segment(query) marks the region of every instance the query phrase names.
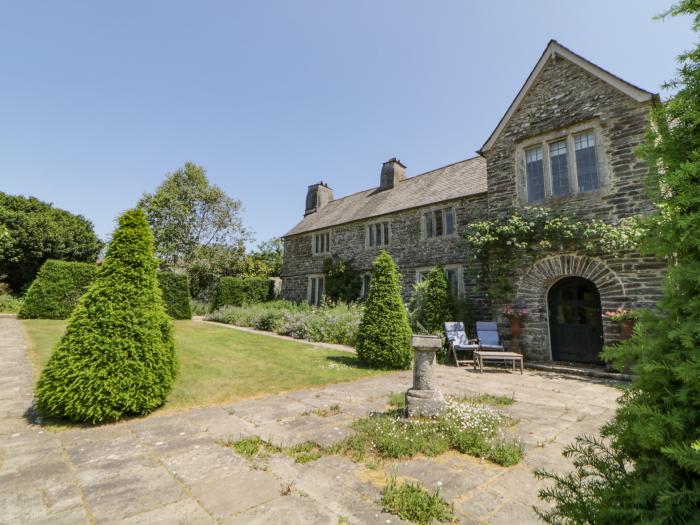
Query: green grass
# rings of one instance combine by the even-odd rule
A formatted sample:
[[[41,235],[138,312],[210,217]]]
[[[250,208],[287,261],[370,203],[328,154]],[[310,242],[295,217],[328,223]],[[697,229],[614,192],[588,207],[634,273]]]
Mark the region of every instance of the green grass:
[[[515,402],[514,393],[509,396],[488,394],[464,394],[464,395],[453,398],[459,401],[471,403],[483,404],[495,406],[504,406],[513,404]]]
[[[405,392],[394,392],[390,394],[388,402],[389,405],[395,408],[406,408],[406,396]]]
[[[22,306],[23,302],[23,298],[19,298],[5,293],[0,292],[0,313],[18,313]]]
[[[395,478],[391,478],[382,493],[381,503],[384,510],[398,516],[402,519],[411,521],[419,525],[429,525],[435,521],[446,522],[451,522],[455,519],[453,507],[439,495],[439,491],[429,492],[416,483],[408,483],[398,484]]]
[[[174,331],[177,355],[180,366],[179,374],[165,408],[176,409],[235,401],[239,399],[346,381],[384,373],[364,367],[355,355],[344,352],[318,348],[306,343],[289,341],[191,321],[174,321]],[[53,349],[65,330],[66,321],[24,320],[23,324],[31,340],[30,354],[33,359],[37,378]]]
[[[291,447],[279,447],[271,444],[256,436],[235,440],[230,439],[218,443],[223,446],[231,448],[239,454],[251,461],[266,460],[273,454],[284,454],[295,459],[295,462],[302,464],[317,460],[328,453],[327,449],[316,443],[311,441],[304,442]]]

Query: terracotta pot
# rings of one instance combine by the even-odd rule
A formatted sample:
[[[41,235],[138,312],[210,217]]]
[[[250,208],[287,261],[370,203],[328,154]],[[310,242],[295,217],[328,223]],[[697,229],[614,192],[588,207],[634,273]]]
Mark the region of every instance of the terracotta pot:
[[[510,317],[510,331],[512,337],[520,337],[522,332],[522,322],[520,318],[516,317]]]
[[[629,339],[632,335],[635,321],[633,320],[621,320],[620,323],[620,339],[623,340]]]

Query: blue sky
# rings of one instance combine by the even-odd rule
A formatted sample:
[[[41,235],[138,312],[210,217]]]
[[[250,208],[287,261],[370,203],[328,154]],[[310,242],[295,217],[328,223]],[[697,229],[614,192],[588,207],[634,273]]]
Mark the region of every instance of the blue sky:
[[[668,0],[488,1],[345,0],[249,1],[96,1],[36,2],[0,2],[0,192],[33,195],[91,219],[100,237],[107,237],[119,212],[133,206],[143,191],[153,191],[167,174],[190,160],[206,167],[210,179],[244,204],[244,221],[259,241],[287,232],[303,215],[306,186],[321,179],[328,182],[337,197],[378,185],[380,164],[394,155],[403,161],[410,176],[473,156],[498,122],[551,38],[636,85],[655,92],[675,73],[675,56],[695,42],[688,18],[651,20],[670,5]]]

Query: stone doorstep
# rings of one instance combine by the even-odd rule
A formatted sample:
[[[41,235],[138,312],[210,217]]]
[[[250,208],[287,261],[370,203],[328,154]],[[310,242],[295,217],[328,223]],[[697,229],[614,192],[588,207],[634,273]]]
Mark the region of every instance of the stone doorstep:
[[[560,374],[582,376],[603,379],[613,380],[623,382],[632,382],[633,375],[605,371],[599,369],[582,366],[560,365],[549,362],[541,362],[525,361],[524,366],[530,369],[546,372],[551,372]]]

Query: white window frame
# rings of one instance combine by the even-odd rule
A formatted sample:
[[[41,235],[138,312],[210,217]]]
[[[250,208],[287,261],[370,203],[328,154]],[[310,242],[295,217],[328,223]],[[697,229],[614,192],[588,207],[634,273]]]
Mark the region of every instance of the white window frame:
[[[449,205],[436,206],[428,208],[424,208],[420,210],[421,234],[423,240],[436,240],[454,238],[457,234],[457,219],[456,204],[447,204]],[[426,214],[433,214],[438,211],[442,211],[443,234],[428,236]],[[452,211],[453,222],[452,232],[448,234],[444,232],[447,223],[446,219],[447,215],[446,211],[451,209]]]
[[[330,255],[331,251],[330,246],[332,241],[331,230],[326,230],[325,231],[315,232],[310,236],[311,241],[312,255],[317,256]],[[317,243],[317,238],[321,240]],[[317,245],[319,248],[317,251]]]
[[[464,295],[464,289],[463,266],[462,264],[447,264],[442,266],[446,279],[448,270],[456,270],[458,277],[457,285],[458,287],[457,294],[458,292],[457,298],[462,298]],[[430,273],[437,265],[431,266],[415,267],[415,281],[416,283],[420,282],[423,275]],[[448,286],[449,288],[449,281]]]
[[[380,221],[375,221],[365,225],[365,249],[374,249],[386,247],[390,245],[392,240],[392,227],[391,220],[384,220]],[[370,245],[370,237],[375,235],[372,233],[371,235],[370,231],[376,231],[376,225],[380,223],[382,230],[382,238],[384,242],[385,233],[389,235],[386,241],[381,244],[376,244],[376,238],[374,244]]]
[[[517,191],[521,202],[528,204],[536,204],[551,199],[564,199],[587,194],[605,193],[609,185],[609,172],[605,153],[604,140],[600,124],[596,122],[585,122],[565,129],[531,138],[521,142],[516,148],[515,165]],[[585,133],[593,133],[595,141],[595,150],[598,180],[598,189],[585,191],[579,191],[575,143],[575,138]],[[526,151],[536,147],[542,148],[544,180],[544,200],[529,202],[528,197],[526,159]],[[562,141],[566,140],[567,169],[569,188],[569,193],[557,196],[553,195],[553,188],[550,145]]]
[[[307,276],[307,302],[314,306],[319,306],[323,304],[325,295],[325,274],[312,274]],[[318,294],[319,287],[318,284],[321,279],[323,282],[323,294]],[[312,297],[312,287],[316,296]],[[312,281],[316,280],[315,281],[315,286],[312,286]]]

